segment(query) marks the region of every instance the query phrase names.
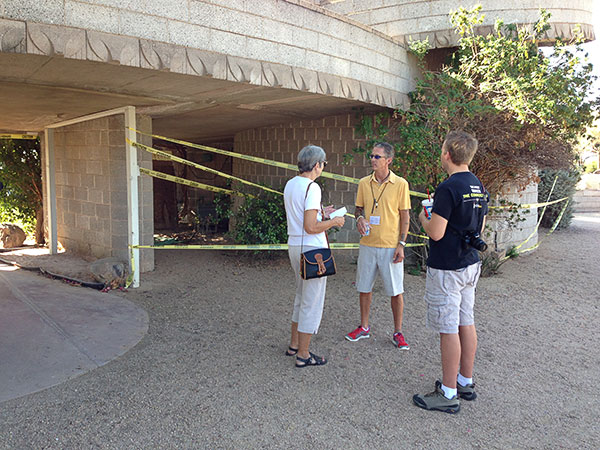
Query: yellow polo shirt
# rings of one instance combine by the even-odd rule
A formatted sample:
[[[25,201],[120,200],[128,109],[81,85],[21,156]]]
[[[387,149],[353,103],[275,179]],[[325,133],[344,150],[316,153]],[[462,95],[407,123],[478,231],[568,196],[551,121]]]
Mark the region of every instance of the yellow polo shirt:
[[[370,224],[370,235],[361,237],[360,244],[373,247],[386,248],[394,248],[398,246],[400,230],[400,210],[407,210],[411,208],[408,182],[403,178],[396,175],[391,170],[388,179],[380,185],[372,174],[363,178],[359,181],[355,205],[364,209],[364,217]],[[379,225],[374,225],[371,220],[371,216],[379,217]]]

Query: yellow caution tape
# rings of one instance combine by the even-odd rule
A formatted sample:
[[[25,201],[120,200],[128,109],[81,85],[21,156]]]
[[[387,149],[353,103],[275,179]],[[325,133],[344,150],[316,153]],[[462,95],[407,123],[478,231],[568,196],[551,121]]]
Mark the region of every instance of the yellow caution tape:
[[[561,210],[555,221],[550,229],[546,234],[547,236],[553,233],[562,219],[563,215],[567,208],[569,201],[567,201]],[[519,252],[513,253],[513,255],[503,257],[501,261],[503,261],[512,257],[535,250],[540,246],[541,240],[538,239],[538,242],[534,245],[530,247]],[[515,250],[520,247],[521,245],[515,248]]]
[[[163,136],[144,132],[129,127],[129,129],[139,134],[194,148],[263,164],[294,171],[299,171],[296,165],[228,151]],[[164,152],[146,146],[142,144],[134,143],[128,140],[128,142],[139,147],[156,154],[186,164],[193,165],[199,168],[208,169]],[[546,206],[555,203],[565,200],[566,197],[552,202],[507,206],[490,206],[489,209],[510,209],[514,208],[521,209],[526,209]],[[322,172],[321,177],[347,182],[353,184],[357,184],[360,180],[357,178],[326,172]],[[418,192],[409,190],[409,194],[416,197],[425,198],[429,198],[428,194]],[[253,183],[224,174],[223,175],[247,184]],[[269,190],[268,188],[262,187],[264,189]],[[350,213],[346,215],[352,216]]]
[[[144,173],[150,176],[194,187],[214,192],[223,193],[230,195],[236,195],[242,196],[246,195],[232,190],[212,186],[201,183],[188,180],[159,172],[141,167],[139,169],[141,173]]]
[[[25,134],[0,134],[0,139],[10,139],[21,140],[32,139],[36,139],[39,137],[35,135]]]
[[[167,159],[197,168],[201,170],[221,176],[225,178],[232,179],[251,186],[257,187],[276,194],[283,195],[283,193],[273,189],[239,178],[199,164],[173,155],[136,142],[133,142],[126,138],[126,141],[130,144],[147,151],[153,154],[158,155]]]
[[[551,197],[556,184],[557,183],[558,175],[555,178],[548,195],[547,200],[544,205],[543,209],[533,230],[529,236],[521,243],[513,248],[510,255],[504,257],[500,260],[503,261],[514,256],[534,249],[539,246],[539,241],[533,246],[529,249],[524,250],[520,252],[518,250],[524,245],[536,234],[538,230],[548,205],[554,203],[565,200],[567,197],[551,202],[547,202]],[[564,205],[563,209],[559,215],[558,221],[562,216],[562,214],[566,208],[568,202]],[[551,231],[552,232],[558,223],[556,220]]]
[[[212,250],[287,250],[289,246],[286,244],[267,244],[245,245],[230,245],[226,244],[216,245],[169,245],[155,246],[143,245],[131,246],[132,248],[147,249],[172,249]],[[359,243],[331,243],[330,246],[333,249],[359,249]],[[406,245],[406,247],[411,247],[424,246],[424,243],[411,243]]]
[[[489,209],[510,209],[514,208],[519,209],[529,209],[543,207],[564,201],[569,199],[568,197],[564,197],[553,201],[539,203],[527,204],[522,204],[511,206],[490,206]]]
[[[128,128],[131,130],[142,135],[148,136],[159,139],[198,149],[220,154],[276,167],[294,171],[298,171],[297,165],[290,164],[242,154],[219,149],[163,136],[142,132],[133,128]],[[324,172],[320,175],[323,177],[346,182],[353,184],[358,184],[359,179],[329,172]],[[427,194],[420,193],[413,191],[409,191],[410,195],[424,198],[428,198]]]

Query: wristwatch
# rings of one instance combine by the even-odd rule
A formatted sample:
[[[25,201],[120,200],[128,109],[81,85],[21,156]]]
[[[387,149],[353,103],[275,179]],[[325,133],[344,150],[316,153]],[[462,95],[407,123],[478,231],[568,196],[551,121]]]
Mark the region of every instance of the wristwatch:
[[[399,241],[399,244],[403,246],[404,247],[406,246],[406,242],[404,241]]]

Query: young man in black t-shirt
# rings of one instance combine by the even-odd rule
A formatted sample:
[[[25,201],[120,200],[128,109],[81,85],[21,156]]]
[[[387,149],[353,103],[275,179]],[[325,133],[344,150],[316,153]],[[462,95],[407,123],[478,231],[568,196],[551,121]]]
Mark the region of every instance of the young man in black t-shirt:
[[[477,177],[470,172],[468,166],[477,150],[477,140],[466,132],[450,132],[443,143],[441,157],[442,168],[450,175],[435,191],[433,206],[430,219],[423,210],[418,218],[430,239],[430,255],[427,262],[427,273],[425,298],[427,305],[427,326],[440,334],[440,342],[443,378],[441,383],[437,381],[433,392],[424,395],[418,394],[413,396],[414,404],[425,409],[454,413],[460,410],[459,399],[474,400],[476,395],[472,378],[477,339],[473,313],[475,289],[480,274],[481,264],[478,252],[469,242],[477,244],[477,237],[482,233],[488,208],[487,195],[483,186]]]

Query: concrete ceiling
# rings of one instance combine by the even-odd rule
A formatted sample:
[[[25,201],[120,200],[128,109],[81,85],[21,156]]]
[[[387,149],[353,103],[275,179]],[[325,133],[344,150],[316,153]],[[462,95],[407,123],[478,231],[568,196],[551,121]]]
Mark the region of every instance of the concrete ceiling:
[[[206,142],[230,139],[236,131],[304,119],[314,119],[347,112],[353,107],[363,107],[367,111],[377,111],[383,108],[356,101],[286,89],[264,87],[215,79],[90,61],[31,55],[0,53],[0,100],[3,112],[0,116],[0,132],[38,132],[50,124],[101,111],[128,105],[136,106],[139,113],[152,116],[154,133],[197,142]]]

